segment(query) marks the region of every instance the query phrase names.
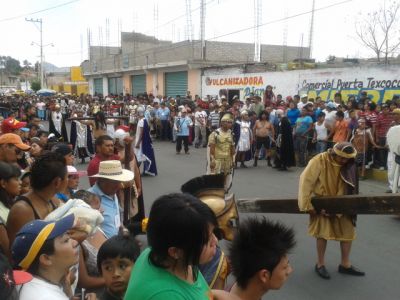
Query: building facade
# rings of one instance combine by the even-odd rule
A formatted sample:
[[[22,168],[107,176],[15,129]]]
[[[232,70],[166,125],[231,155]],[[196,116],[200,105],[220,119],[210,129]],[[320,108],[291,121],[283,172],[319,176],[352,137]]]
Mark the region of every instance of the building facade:
[[[235,64],[247,64],[252,63],[254,54],[254,44],[244,43],[206,41],[203,49],[201,41],[196,40],[173,43],[169,41],[163,41],[138,33],[132,33],[122,32],[121,37],[121,47],[105,47],[91,46],[89,60],[82,62],[83,74],[89,83],[89,93],[93,95],[97,94],[108,95],[130,94],[135,95],[146,92],[155,95],[164,95],[174,97],[178,95],[185,96],[188,90],[193,95],[202,95],[202,76],[205,69],[212,67],[220,67]],[[308,58],[310,49],[303,47],[298,47],[267,45],[261,45],[261,64],[267,65],[282,62],[284,56],[289,61],[302,57]]]

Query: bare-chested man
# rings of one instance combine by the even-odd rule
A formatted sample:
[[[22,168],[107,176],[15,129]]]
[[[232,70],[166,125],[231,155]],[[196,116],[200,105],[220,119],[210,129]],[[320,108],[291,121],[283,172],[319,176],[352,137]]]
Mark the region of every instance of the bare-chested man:
[[[272,166],[271,163],[271,140],[274,141],[274,128],[272,124],[268,121],[269,117],[267,112],[263,111],[260,115],[259,120],[257,120],[253,128],[253,136],[255,136],[256,150],[254,157],[254,162],[253,166],[257,166],[257,163],[260,149],[264,145],[266,151],[266,155],[268,166]]]

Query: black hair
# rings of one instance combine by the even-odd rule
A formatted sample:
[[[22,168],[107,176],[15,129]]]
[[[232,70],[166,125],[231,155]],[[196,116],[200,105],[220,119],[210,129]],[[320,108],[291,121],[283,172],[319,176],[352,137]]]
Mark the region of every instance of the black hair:
[[[344,112],[340,110],[336,112],[336,116],[342,118],[344,118]]]
[[[138,245],[133,236],[129,234],[119,233],[119,234],[110,238],[103,243],[98,252],[97,257],[97,265],[99,273],[102,274],[101,264],[107,259],[111,259],[119,257],[128,259],[134,263],[138,258],[140,253],[140,249]]]
[[[64,179],[67,172],[66,164],[64,156],[58,153],[54,152],[45,152],[36,159],[32,166],[31,171],[31,185],[33,189],[41,190],[49,185],[55,178],[59,178]]]
[[[34,275],[38,275],[40,263],[40,257],[42,254],[49,255],[53,255],[55,251],[54,242],[56,240],[52,239],[48,239],[50,240],[46,240],[33,261],[26,271],[31,274]]]
[[[369,109],[372,111],[376,110],[377,105],[373,102],[369,102],[371,103],[368,103]]]
[[[318,118],[323,117],[327,116],[326,115],[324,112],[320,112],[318,115]]]
[[[11,179],[12,178],[19,178],[21,174],[21,170],[15,165],[0,161],[0,180],[4,180],[7,181]],[[2,202],[7,208],[11,208],[12,202],[12,200],[6,191],[0,185],[0,202]]]
[[[43,130],[39,130],[37,134],[38,137],[43,136],[41,135],[45,135],[48,136],[49,134],[49,132]]]
[[[113,138],[108,135],[103,135],[96,138],[95,143],[95,148],[96,148],[103,145],[104,141],[113,141]]]
[[[193,265],[195,267],[199,265],[200,257],[203,247],[209,240],[210,236],[209,229],[210,224],[215,225],[217,224],[216,218],[212,210],[204,203],[197,198],[189,194],[179,193],[174,193],[160,196],[153,204],[150,212],[147,233],[148,243],[151,248],[149,259],[151,263],[160,268],[166,268],[165,262],[168,258],[168,249],[171,247],[176,247],[182,250],[184,254],[183,261],[185,266]]]
[[[241,223],[229,249],[229,255],[234,275],[237,281],[238,286],[245,289],[251,278],[260,270],[265,269],[272,273],[281,260],[296,244],[294,231],[279,222],[272,222],[264,217],[260,218],[255,217],[247,219]]]
[[[76,199],[80,199],[84,201],[86,203],[90,205],[91,202],[93,197],[97,195],[86,190],[79,190],[75,192],[72,197]]]
[[[266,120],[269,120],[269,114],[270,116],[269,112],[268,112],[264,110],[260,112],[259,116],[259,120],[262,120],[262,115],[266,115]]]
[[[106,121],[104,113],[101,110],[94,115],[95,127],[97,130],[101,128],[105,128],[106,126]]]

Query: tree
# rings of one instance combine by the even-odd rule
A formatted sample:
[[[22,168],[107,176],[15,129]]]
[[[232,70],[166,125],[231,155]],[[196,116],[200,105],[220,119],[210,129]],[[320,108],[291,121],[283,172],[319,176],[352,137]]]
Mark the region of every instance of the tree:
[[[41,85],[39,80],[37,79],[36,79],[32,81],[31,84],[31,89],[36,92],[41,89]]]
[[[24,70],[30,70],[32,69],[32,65],[29,61],[25,59],[22,63],[23,65]]]
[[[0,56],[0,65],[4,68],[5,72],[6,72],[13,75],[19,75],[22,70],[22,68],[19,61],[9,56]]]
[[[374,52],[379,62],[380,62],[382,57],[384,58],[384,63],[388,64],[388,58],[396,53],[400,45],[400,35],[398,15],[400,7],[400,2],[394,1],[387,5],[386,4],[378,10],[367,14],[367,16],[356,22],[356,33],[361,43]]]

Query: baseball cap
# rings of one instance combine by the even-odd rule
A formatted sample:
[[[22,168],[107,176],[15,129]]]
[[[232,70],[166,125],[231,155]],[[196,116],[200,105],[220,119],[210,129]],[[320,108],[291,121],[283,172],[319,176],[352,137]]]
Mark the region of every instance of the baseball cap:
[[[329,108],[336,108],[336,106],[333,102],[329,102],[325,105]]]
[[[78,171],[75,166],[67,165],[67,171],[68,175],[78,175],[80,177],[87,175],[86,171]]]
[[[55,145],[54,145],[52,149],[52,152],[55,152],[60,154],[64,156],[69,154],[73,152],[72,148],[67,144],[63,143],[59,143]]]
[[[13,294],[16,285],[20,285],[28,282],[32,280],[33,276],[27,272],[21,271],[13,270],[6,256],[0,253],[0,299],[9,299]]]
[[[62,235],[73,227],[75,218],[73,213],[57,221],[35,220],[23,226],[17,234],[12,246],[12,257],[15,264],[19,266],[23,270],[27,270],[29,268],[46,241],[50,240]]]
[[[2,123],[2,132],[5,133],[9,133],[17,129],[20,129],[26,126],[28,124],[25,122],[21,122],[15,119],[15,118],[10,117],[5,119],[4,119]]]
[[[30,146],[23,143],[21,137],[15,134],[11,133],[7,133],[0,136],[0,144],[13,144],[18,148],[21,150],[25,151],[30,149]]]
[[[308,95],[304,93],[305,94],[303,94],[299,97],[303,98],[307,98],[308,96]]]

